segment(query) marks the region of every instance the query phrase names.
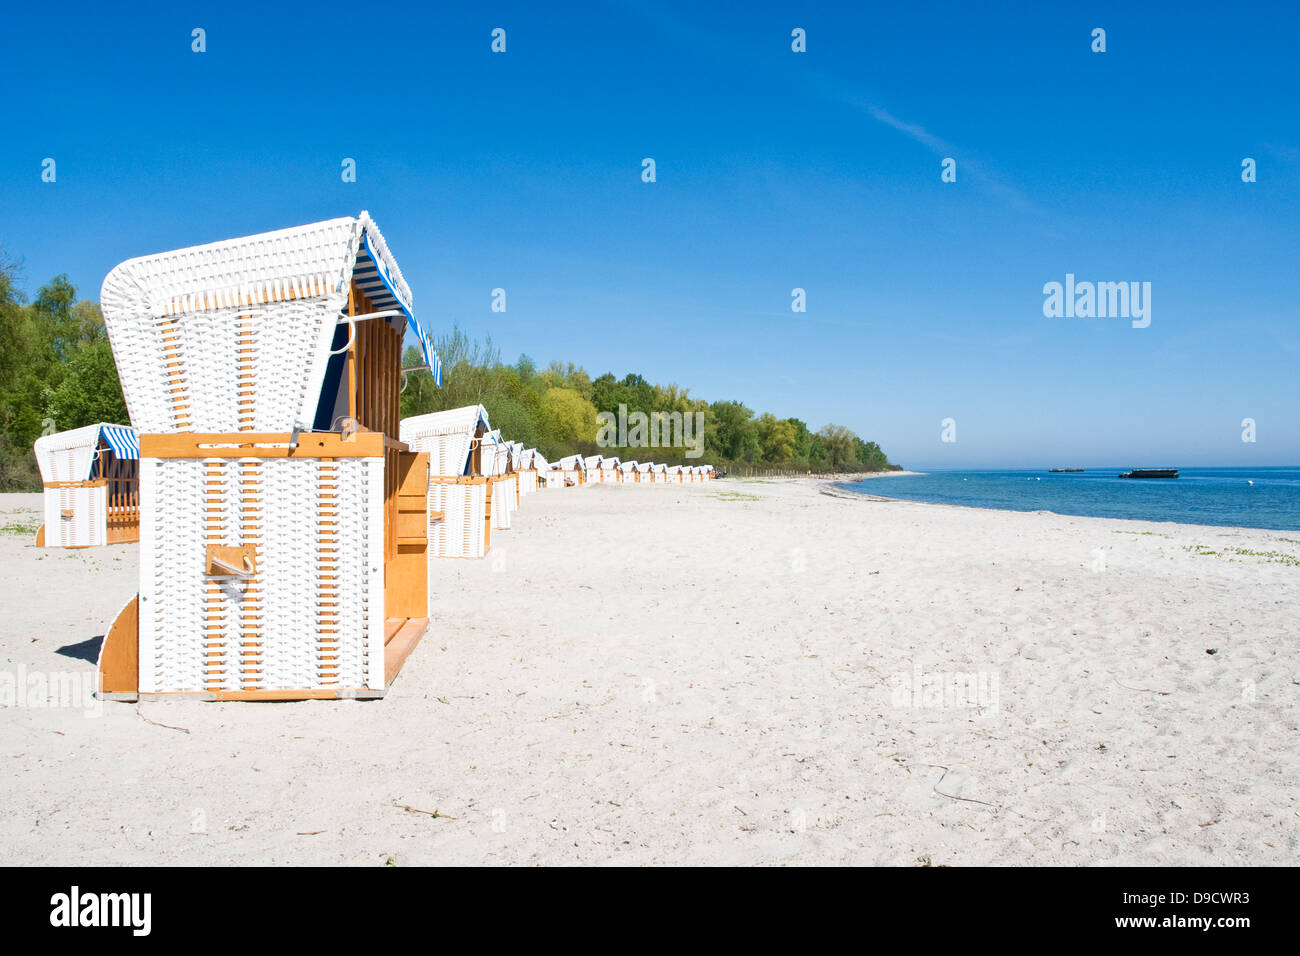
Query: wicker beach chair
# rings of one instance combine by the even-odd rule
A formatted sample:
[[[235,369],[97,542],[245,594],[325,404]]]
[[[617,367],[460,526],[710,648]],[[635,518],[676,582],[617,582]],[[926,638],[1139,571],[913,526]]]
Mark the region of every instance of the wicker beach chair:
[[[108,696],[191,694],[222,700],[382,696],[427,625],[427,457],[397,441],[404,334],[413,331],[427,366],[441,381],[438,360],[413,314],[409,289],[375,222],[362,214],[129,260],[113,269],[102,284],[101,305],[130,416],[140,438],[140,594],[118,614],[99,656],[101,691]]]
[[[517,471],[521,496],[525,497],[537,491],[541,487],[540,480],[540,471],[548,466],[544,459],[535,449],[521,449]]]
[[[483,437],[484,466],[488,476],[491,501],[492,529],[510,529],[512,516],[518,505],[517,481],[509,469],[510,459],[509,444],[502,439],[499,430],[493,430]]]
[[[586,463],[583,456],[574,454],[560,459],[557,465],[563,474],[563,487],[580,487],[586,484],[589,479]]]
[[[498,463],[495,442],[486,440],[491,430],[486,409],[481,404],[403,419],[400,424],[401,440],[415,450],[429,454],[428,515],[429,555],[441,558],[481,558],[486,556],[491,540],[493,496],[489,485]]]
[[[36,536],[36,546],[78,548],[137,541],[139,537],[139,454],[137,432],[129,426],[100,423],[37,438],[34,449],[43,482],[44,521]]]

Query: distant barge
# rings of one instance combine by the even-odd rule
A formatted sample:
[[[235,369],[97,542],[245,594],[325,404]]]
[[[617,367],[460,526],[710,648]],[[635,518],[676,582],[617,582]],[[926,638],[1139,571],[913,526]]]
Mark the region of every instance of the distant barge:
[[[1065,468],[1053,468],[1049,469],[1049,473],[1079,473],[1085,470],[1082,468],[1078,468],[1069,467]]]
[[[1177,469],[1170,468],[1166,469],[1135,469],[1117,476],[1120,478],[1147,479],[1175,479],[1179,477],[1179,473]]]

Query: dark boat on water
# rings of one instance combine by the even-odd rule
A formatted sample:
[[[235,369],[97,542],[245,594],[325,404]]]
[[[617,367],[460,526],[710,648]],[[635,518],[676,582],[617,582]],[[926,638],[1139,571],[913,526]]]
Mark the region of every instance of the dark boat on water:
[[[1178,479],[1179,473],[1177,469],[1169,468],[1163,469],[1135,469],[1117,476],[1120,478],[1151,479]]]
[[[1080,473],[1084,471],[1084,468],[1066,467],[1068,468],[1053,468],[1049,469],[1049,473]]]

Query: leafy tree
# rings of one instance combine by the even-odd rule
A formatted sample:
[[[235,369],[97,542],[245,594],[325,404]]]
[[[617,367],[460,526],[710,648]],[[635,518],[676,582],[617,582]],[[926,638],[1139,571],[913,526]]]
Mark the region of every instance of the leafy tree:
[[[843,426],[828,424],[817,432],[821,438],[827,461],[831,470],[838,472],[853,471],[857,463],[855,443],[857,439],[851,430]]]
[[[76,347],[68,361],[64,380],[48,394],[47,414],[59,431],[101,422],[127,422],[128,416],[111,347],[101,328],[101,336],[91,341],[83,342]]]
[[[544,393],[542,401],[542,427],[546,440],[548,457],[561,455],[577,443],[590,444],[594,441],[598,427],[595,407],[574,390],[560,387],[550,387]]]
[[[778,419],[770,413],[764,413],[758,418],[757,429],[762,461],[771,464],[780,464],[790,462],[794,457],[795,440],[796,434],[793,425],[787,420]]]
[[[867,442],[855,436],[855,455],[860,469],[866,471],[882,471],[887,470],[889,463],[887,458],[876,442]]]
[[[723,459],[734,462],[752,461],[758,446],[756,431],[752,421],[752,411],[739,402],[729,401],[718,401],[711,404],[706,421],[706,447]]]
[[[653,411],[670,411],[674,410],[670,404],[666,403],[662,404],[658,403],[655,389],[640,374],[630,373],[625,377],[621,383],[628,397],[627,402],[630,411],[641,411],[648,414]]]
[[[807,462],[810,456],[812,435],[805,423],[797,418],[790,418],[785,420],[791,425],[794,435],[793,443],[794,447],[792,458],[799,462]]]
[[[617,414],[620,405],[630,405],[632,398],[630,391],[625,385],[617,381],[612,373],[605,373],[592,381],[592,402],[598,411]]]

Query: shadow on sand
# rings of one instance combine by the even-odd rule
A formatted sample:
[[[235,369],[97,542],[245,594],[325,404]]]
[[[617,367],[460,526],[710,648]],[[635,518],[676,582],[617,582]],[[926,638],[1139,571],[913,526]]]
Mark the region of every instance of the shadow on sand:
[[[104,639],[104,635],[98,635],[79,643],[67,645],[57,649],[56,653],[68,657],[85,661],[97,665],[100,649]]]

